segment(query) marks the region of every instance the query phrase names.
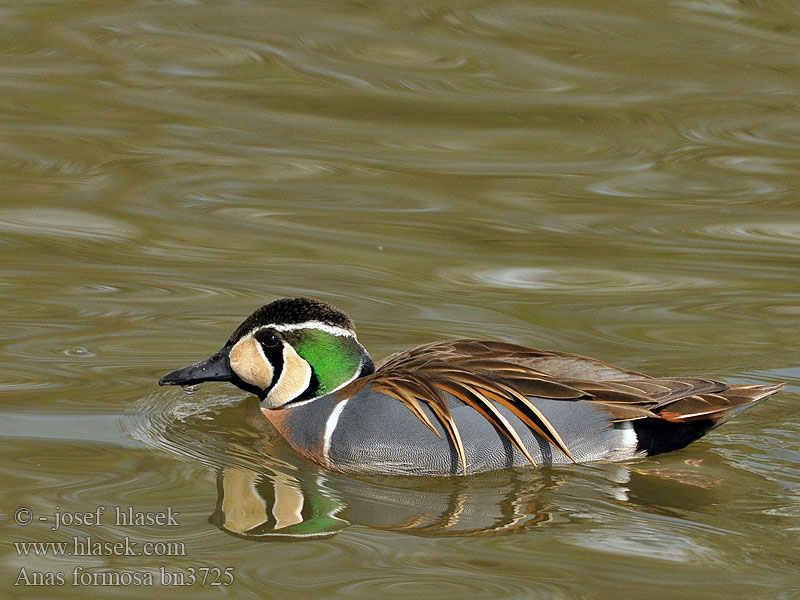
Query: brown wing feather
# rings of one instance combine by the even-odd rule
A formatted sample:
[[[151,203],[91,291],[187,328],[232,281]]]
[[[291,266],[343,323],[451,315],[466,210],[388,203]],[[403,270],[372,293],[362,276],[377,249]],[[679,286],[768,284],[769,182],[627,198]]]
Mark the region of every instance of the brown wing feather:
[[[657,418],[677,422],[699,419],[722,420],[736,410],[778,392],[782,386],[731,385],[707,379],[683,377],[655,378],[589,358],[559,352],[538,350],[501,342],[460,339],[432,343],[390,356],[381,361],[373,374],[360,378],[338,392],[348,398],[368,384],[396,398],[404,404],[429,428],[440,435],[422,409],[420,401],[429,406],[456,449],[465,474],[467,467],[462,439],[442,392],[446,392],[474,409],[491,423],[533,464],[533,459],[516,431],[493,404],[503,405],[524,423],[571,459],[572,455],[558,432],[528,397],[538,397],[565,401],[586,400],[594,402],[608,411],[612,421],[627,421],[645,418]]]
[[[476,410],[505,435],[512,443],[534,466],[535,462],[516,431],[494,405],[491,400],[481,393],[478,389],[467,384],[452,382],[438,382],[437,386],[453,395]]]
[[[455,447],[462,466],[463,473],[466,474],[467,468],[465,453],[459,430],[439,389],[431,382],[410,372],[400,372],[391,377],[382,377],[368,376],[372,381],[374,389],[384,392],[400,400],[424,423],[438,435],[440,435],[422,410],[418,402],[420,400],[427,403],[442,425],[445,431]]]
[[[695,395],[680,399],[673,402],[660,411],[659,416],[663,419],[670,421],[683,422],[692,420],[713,418],[717,419],[726,417],[726,413],[735,413],[737,409],[762,400],[780,391],[784,384],[779,384],[770,386],[749,384],[747,385],[731,385],[722,393]]]

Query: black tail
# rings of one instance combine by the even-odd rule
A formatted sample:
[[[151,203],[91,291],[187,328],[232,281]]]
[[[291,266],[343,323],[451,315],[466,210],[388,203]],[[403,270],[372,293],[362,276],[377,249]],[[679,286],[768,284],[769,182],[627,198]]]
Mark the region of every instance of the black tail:
[[[632,425],[637,436],[637,450],[652,455],[668,452],[682,448],[703,436],[720,423],[718,420],[710,419],[694,420],[685,422],[672,422],[661,419],[651,418],[646,418],[633,421]]]

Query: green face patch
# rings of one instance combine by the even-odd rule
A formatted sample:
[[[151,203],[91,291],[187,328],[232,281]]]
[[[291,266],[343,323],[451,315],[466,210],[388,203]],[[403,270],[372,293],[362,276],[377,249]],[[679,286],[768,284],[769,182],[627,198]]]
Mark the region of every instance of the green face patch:
[[[325,395],[336,389],[349,380],[355,375],[362,362],[363,350],[354,337],[334,335],[330,333],[311,328],[289,332],[285,337],[286,341],[290,343],[298,354],[309,363],[319,383],[317,396]]]

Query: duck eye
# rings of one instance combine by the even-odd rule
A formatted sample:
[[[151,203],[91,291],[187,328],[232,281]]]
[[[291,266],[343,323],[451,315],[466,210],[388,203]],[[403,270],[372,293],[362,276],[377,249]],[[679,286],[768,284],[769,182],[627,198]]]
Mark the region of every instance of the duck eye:
[[[272,332],[268,332],[257,337],[261,345],[267,348],[272,348],[277,347],[280,343],[280,339]]]

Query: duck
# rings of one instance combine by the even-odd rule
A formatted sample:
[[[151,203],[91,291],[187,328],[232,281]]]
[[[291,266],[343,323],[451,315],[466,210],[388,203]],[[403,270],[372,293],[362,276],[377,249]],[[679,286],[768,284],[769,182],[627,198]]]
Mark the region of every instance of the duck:
[[[359,475],[408,475],[441,476],[466,475],[507,468],[635,459],[681,449],[740,412],[780,391],[784,385],[730,384],[701,377],[653,377],[587,357],[553,350],[539,350],[506,342],[466,338],[432,342],[391,355],[375,363],[357,337],[353,321],[344,311],[319,300],[302,297],[278,299],[257,309],[238,326],[218,352],[203,360],[171,372],[160,378],[159,385],[194,386],[203,382],[224,381],[258,397],[262,414],[296,453],[328,470]]]

